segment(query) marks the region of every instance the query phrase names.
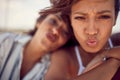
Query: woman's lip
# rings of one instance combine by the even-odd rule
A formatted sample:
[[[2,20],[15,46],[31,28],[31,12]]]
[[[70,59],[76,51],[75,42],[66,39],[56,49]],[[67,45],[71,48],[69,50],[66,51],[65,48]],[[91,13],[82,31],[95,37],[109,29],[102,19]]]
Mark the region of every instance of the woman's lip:
[[[88,40],[87,41],[87,45],[91,46],[92,47],[96,46],[97,44],[97,40],[95,39],[90,39]]]
[[[54,42],[55,42],[57,38],[56,37],[54,34],[50,33],[46,33],[46,36],[49,41]]]

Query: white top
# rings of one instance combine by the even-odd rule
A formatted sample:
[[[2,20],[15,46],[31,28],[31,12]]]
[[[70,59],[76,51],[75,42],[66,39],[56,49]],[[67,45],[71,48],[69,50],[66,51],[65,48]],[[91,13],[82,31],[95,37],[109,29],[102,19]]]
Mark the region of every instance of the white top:
[[[75,46],[75,51],[77,58],[79,66],[78,76],[79,75],[80,75],[85,68],[83,65],[81,57],[79,50],[77,46]]]
[[[27,35],[18,34],[6,33],[1,33],[0,36],[0,80],[20,80],[20,73],[21,65],[23,58],[23,50],[24,46],[31,38],[31,36]],[[26,75],[23,79],[24,80],[43,80],[44,78],[44,74],[46,73],[48,66],[50,62],[49,63],[50,55],[48,54],[44,56],[43,56],[41,60],[39,61],[41,62],[36,63],[36,64]]]
[[[81,56],[79,51],[78,46],[75,46],[75,51],[77,58],[79,66],[79,68],[78,75],[82,74],[82,73],[85,68],[83,65]],[[113,48],[113,45],[111,39],[108,40],[110,47],[111,48]]]

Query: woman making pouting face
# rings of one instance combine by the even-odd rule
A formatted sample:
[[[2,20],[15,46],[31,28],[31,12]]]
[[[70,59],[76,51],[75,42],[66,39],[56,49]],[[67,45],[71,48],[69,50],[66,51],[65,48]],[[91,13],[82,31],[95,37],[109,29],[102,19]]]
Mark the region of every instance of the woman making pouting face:
[[[110,44],[109,46],[108,40],[111,34],[112,29],[115,24],[119,9],[119,0],[61,0],[55,1],[57,0],[51,0],[53,10],[58,10],[65,14],[68,14],[70,18],[73,31],[74,34],[79,44],[78,46],[72,47],[66,49],[62,49],[55,52],[55,54],[52,54],[51,63],[51,64],[47,73],[45,77],[45,80],[111,80],[120,65],[120,52],[119,47],[110,49]]]
[[[43,12],[40,12],[40,16],[37,20],[34,30],[30,32],[30,35],[19,35],[12,33],[4,33],[0,34],[0,80],[21,80],[19,79],[28,80],[41,80],[49,64],[49,53],[61,47],[62,46],[70,39],[71,35],[70,36],[69,20],[67,16],[63,16],[60,12],[48,13],[43,13],[45,12],[43,9]]]

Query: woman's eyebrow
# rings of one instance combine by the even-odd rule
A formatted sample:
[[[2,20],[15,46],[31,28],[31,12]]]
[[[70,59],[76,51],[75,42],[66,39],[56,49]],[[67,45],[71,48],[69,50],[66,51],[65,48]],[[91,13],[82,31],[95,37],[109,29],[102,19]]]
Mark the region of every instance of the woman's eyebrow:
[[[103,10],[96,13],[100,14],[107,13],[111,13],[111,11],[109,10]]]
[[[86,13],[80,12],[75,12],[71,14],[77,14],[84,15],[88,15]]]
[[[109,10],[103,10],[101,11],[96,12],[99,14],[107,13],[111,13],[111,11]],[[87,15],[87,13],[82,12],[78,11],[80,12],[75,12],[71,14],[78,14],[83,15]]]

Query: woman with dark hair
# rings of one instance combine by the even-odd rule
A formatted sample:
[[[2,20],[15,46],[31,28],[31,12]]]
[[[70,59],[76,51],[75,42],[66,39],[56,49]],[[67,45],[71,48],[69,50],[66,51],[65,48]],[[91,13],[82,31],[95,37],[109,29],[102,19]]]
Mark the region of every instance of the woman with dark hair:
[[[51,12],[57,11],[61,11],[64,14],[69,16],[70,18],[71,23],[74,35],[77,40],[79,45],[73,47],[57,50],[59,51],[54,52],[51,57],[51,63],[47,73],[45,77],[45,80],[111,80],[114,75],[118,69],[120,65],[120,52],[119,48],[112,48],[111,46],[109,37],[110,37],[112,29],[116,22],[116,19],[118,14],[120,3],[119,5],[119,0],[51,0],[52,5]]]
[[[55,50],[59,48],[65,44],[70,38],[71,36],[70,26],[70,22],[67,16],[62,15],[61,13],[57,11],[53,12],[46,12],[43,10],[44,12],[40,12],[40,16],[37,20],[35,27],[36,28],[27,35],[18,34],[10,33],[4,33],[0,34],[0,80],[21,80],[19,79],[26,80],[40,80],[42,79],[44,74],[46,71],[50,61],[50,53]]]
[[[120,32],[112,34],[111,39],[113,43],[113,46],[120,46]]]

